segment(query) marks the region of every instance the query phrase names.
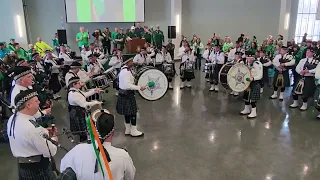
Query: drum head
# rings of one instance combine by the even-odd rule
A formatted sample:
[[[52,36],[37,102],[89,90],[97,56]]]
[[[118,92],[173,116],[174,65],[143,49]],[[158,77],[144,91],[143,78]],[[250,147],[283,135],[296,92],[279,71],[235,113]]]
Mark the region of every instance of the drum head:
[[[230,88],[231,89],[236,92],[242,92],[248,88],[250,84],[250,81],[247,81],[246,79],[251,77],[251,73],[249,68],[246,65],[238,63],[231,67],[228,73],[227,80],[228,84]]]
[[[141,96],[143,98],[150,101],[154,101],[159,99],[163,97],[167,91],[168,89],[168,81],[166,75],[161,71],[157,69],[147,69],[140,73],[139,72],[139,76],[137,78],[137,85],[142,86],[148,85],[146,90],[142,91],[139,90],[139,93]]]

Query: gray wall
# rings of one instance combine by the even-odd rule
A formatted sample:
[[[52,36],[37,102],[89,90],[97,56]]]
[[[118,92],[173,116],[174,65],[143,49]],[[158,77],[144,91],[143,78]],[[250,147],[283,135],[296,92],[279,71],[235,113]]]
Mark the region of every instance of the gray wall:
[[[61,17],[63,17],[63,21],[65,24],[65,29],[67,30],[68,44],[72,49],[77,50],[77,44],[75,40],[76,33],[79,31],[79,27],[83,26],[87,29],[92,33],[96,28],[103,29],[106,27],[113,31],[116,26],[121,27],[126,29],[131,27],[134,23],[66,23],[65,12],[65,7],[64,0],[27,0],[27,8],[30,31],[32,44],[36,41],[37,36],[41,36],[43,40],[47,42],[50,46],[52,43],[52,39],[57,29],[61,29],[62,22]],[[145,0],[145,20],[144,24],[151,26],[159,25],[166,35],[167,33],[167,27],[170,23],[170,0]]]
[[[291,5],[290,20],[289,27],[288,40],[294,39],[295,35],[295,33],[297,17],[298,10],[299,0],[291,0]],[[295,43],[299,43],[301,42],[297,42]]]
[[[232,40],[235,41],[239,36],[241,32],[247,35],[251,38],[254,34],[258,39],[265,38],[270,34],[275,36],[278,32],[281,0],[224,0],[220,1],[216,0],[183,0],[182,25],[182,33],[190,38],[194,34],[199,35],[205,43],[209,37],[212,37],[213,33],[220,34],[222,38],[227,35],[231,36]]]

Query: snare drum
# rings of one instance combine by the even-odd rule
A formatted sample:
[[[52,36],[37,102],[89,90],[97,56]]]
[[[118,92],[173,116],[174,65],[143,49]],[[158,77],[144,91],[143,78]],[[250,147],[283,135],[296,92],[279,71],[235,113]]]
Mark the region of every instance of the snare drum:
[[[135,76],[135,84],[140,86],[144,86],[147,85],[147,89],[143,91],[138,91],[141,97],[147,100],[152,101],[157,100],[163,97],[167,91],[168,89],[168,80],[165,74],[161,71],[151,66],[145,66],[140,69]]]
[[[174,74],[173,65],[174,64],[166,63],[162,65],[162,72],[167,75],[171,75]]]
[[[96,111],[102,109],[102,107],[100,103],[98,105],[98,103],[90,107],[87,107],[88,111],[90,109],[91,114]]]
[[[107,76],[105,77],[107,77],[108,81],[112,82],[117,78],[118,74],[117,70],[113,67],[110,68],[103,73]]]
[[[227,64],[225,64],[221,69],[219,73],[219,80],[224,88],[234,90],[232,91],[238,92],[242,92],[247,89],[250,85],[250,81],[246,81],[246,79],[251,77],[251,73],[249,68],[245,65],[240,63],[235,64],[229,63]]]
[[[94,77],[92,80],[94,86],[98,88],[104,89],[110,86],[109,85],[109,84],[106,76],[104,75],[99,75],[101,76]]]

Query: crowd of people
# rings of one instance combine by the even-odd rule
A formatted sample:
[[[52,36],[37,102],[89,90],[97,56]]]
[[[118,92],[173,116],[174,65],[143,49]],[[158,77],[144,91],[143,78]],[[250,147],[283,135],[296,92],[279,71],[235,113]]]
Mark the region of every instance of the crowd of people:
[[[53,157],[57,151],[58,138],[56,132],[54,117],[51,113],[52,101],[61,98],[59,94],[64,86],[67,90],[68,110],[71,134],[79,136],[79,144],[65,155],[61,162],[59,179],[101,179],[105,176],[112,174],[114,179],[134,179],[135,169],[131,158],[125,150],[113,147],[111,143],[114,132],[114,116],[108,111],[102,108],[104,91],[111,84],[115,90],[117,98],[116,112],[124,117],[125,130],[124,135],[135,137],[140,137],[145,134],[137,129],[137,113],[138,109],[135,97],[135,90],[144,91],[148,86],[135,84],[135,73],[144,67],[150,65],[164,72],[169,82],[168,89],[173,89],[172,81],[176,75],[176,71],[174,63],[174,51],[175,47],[170,40],[165,44],[164,35],[159,26],[154,30],[138,23],[124,33],[122,28],[116,28],[112,33],[107,27],[102,31],[98,29],[91,34],[82,27],[75,39],[78,43],[80,54],[71,51],[64,44],[60,44],[57,33],[52,41],[52,48],[38,36],[36,44],[29,44],[29,50],[24,50],[13,38],[7,45],[4,41],[0,46],[2,93],[1,99],[2,105],[2,120],[8,119],[6,132],[2,141],[9,141],[13,156],[19,160],[19,179],[54,179],[54,174],[52,168]],[[257,104],[264,87],[271,85],[274,91],[270,98],[282,101],[284,89],[290,86],[290,71],[292,72],[294,89],[292,93],[293,103],[290,107],[294,108],[298,107],[298,96],[302,97],[303,103],[300,109],[305,111],[308,106],[308,100],[313,98],[320,74],[319,58],[320,52],[320,43],[312,42],[305,38],[302,44],[298,45],[292,40],[285,45],[281,34],[276,40],[270,35],[260,43],[254,35],[251,40],[242,33],[235,43],[228,36],[223,39],[218,35],[214,34],[204,45],[196,34],[190,40],[183,36],[180,44],[178,56],[181,60],[179,68],[181,81],[180,88],[192,88],[192,80],[196,76],[195,70],[203,70],[210,85],[209,91],[219,92],[220,82],[220,71],[226,65],[233,66],[237,64],[243,64],[249,69],[251,76],[243,80],[250,83],[249,87],[243,92],[231,91],[230,95],[237,96],[242,92],[244,101],[244,109],[239,113],[250,118],[257,118]],[[143,38],[146,42],[144,47],[133,57],[124,56],[125,43],[135,38]],[[88,135],[91,128],[95,128],[99,136],[99,141],[103,146],[97,150],[91,146],[95,141]],[[104,152],[107,162],[102,163],[98,152]],[[5,109],[12,108],[13,115],[9,118]],[[89,122],[87,117],[94,114]],[[94,127],[87,123],[93,121]],[[165,70],[168,65],[173,69]],[[7,98],[11,101],[6,103]]]

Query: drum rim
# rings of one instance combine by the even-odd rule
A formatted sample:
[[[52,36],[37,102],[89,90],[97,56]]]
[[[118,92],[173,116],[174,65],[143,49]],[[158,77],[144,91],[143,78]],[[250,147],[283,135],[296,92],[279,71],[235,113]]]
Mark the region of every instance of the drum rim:
[[[225,66],[229,65],[232,63],[228,63],[224,64],[221,68],[219,72],[219,76],[218,74],[220,84],[223,84],[221,82],[221,78],[220,78],[222,71],[223,70]],[[227,72],[227,84],[229,88],[230,89],[231,89],[228,83],[228,76],[229,76]],[[233,66],[231,66],[228,72],[230,71]]]
[[[167,87],[163,95],[157,99],[147,99],[143,96],[142,95],[141,91],[139,89],[138,92],[139,96],[148,101],[155,101],[159,100],[163,98],[167,92],[169,88],[169,82],[167,76],[161,71],[153,67],[152,69],[151,67],[151,70],[154,70],[158,71],[164,75],[166,80],[167,80]],[[136,80],[135,84],[137,85],[139,80],[140,79],[135,78]],[[147,69],[143,72],[150,70],[150,69]],[[139,77],[143,74],[141,73]],[[136,77],[138,74],[137,72],[137,74]]]

